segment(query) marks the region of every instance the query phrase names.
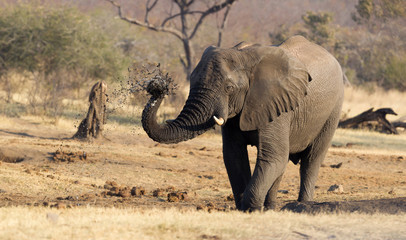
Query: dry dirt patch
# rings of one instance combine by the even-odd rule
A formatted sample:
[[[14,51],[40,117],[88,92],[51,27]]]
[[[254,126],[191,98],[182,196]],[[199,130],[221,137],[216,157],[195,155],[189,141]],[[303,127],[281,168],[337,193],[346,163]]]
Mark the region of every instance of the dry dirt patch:
[[[0,170],[0,206],[63,206],[67,207],[88,206],[128,208],[132,207],[144,209],[153,207],[162,208],[175,207],[181,209],[196,209],[208,211],[228,211],[234,209],[234,201],[230,196],[231,192],[225,168],[222,161],[221,144],[221,136],[209,133],[190,141],[174,145],[155,144],[140,130],[134,131],[124,127],[106,126],[106,136],[112,141],[102,142],[84,142],[72,140],[66,138],[74,133],[75,129],[64,133],[59,128],[54,136],[47,125],[36,125],[32,127],[33,122],[20,120],[14,125],[0,126],[0,143],[2,147],[0,152],[5,153],[4,148],[8,151],[6,156],[16,155],[22,157],[23,161],[2,160]],[[359,211],[355,204],[364,206],[368,203],[361,200],[370,200],[372,208],[363,212],[381,211],[388,204],[399,207],[403,212],[406,193],[406,179],[404,169],[406,169],[406,152],[378,152],[372,149],[360,148],[356,145],[343,146],[331,148],[321,169],[315,195],[316,205],[292,205],[292,201],[296,200],[299,186],[299,166],[289,163],[281,185],[278,199],[279,209],[290,203],[293,211],[303,207],[308,212],[319,211],[314,209],[325,209],[349,211]],[[252,169],[255,163],[256,149],[249,147]],[[344,190],[338,192],[327,191],[333,185],[342,185]],[[25,134],[21,134],[18,129],[25,129]],[[40,130],[49,133],[47,137]]]
[[[4,147],[3,147],[1,148],[0,149],[0,164],[1,162],[12,163],[18,163],[24,161],[24,157],[19,154],[19,153]]]

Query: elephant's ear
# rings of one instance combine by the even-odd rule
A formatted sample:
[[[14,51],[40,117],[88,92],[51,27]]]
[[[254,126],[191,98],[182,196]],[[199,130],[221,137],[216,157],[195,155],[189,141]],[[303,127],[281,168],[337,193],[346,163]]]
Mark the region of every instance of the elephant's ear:
[[[287,112],[297,107],[307,93],[307,85],[312,80],[303,63],[293,55],[278,47],[265,47],[262,52],[266,52],[253,70],[250,81],[250,85],[241,114],[240,121],[240,127],[242,131],[247,131],[259,129],[269,122],[273,121],[283,112]]]

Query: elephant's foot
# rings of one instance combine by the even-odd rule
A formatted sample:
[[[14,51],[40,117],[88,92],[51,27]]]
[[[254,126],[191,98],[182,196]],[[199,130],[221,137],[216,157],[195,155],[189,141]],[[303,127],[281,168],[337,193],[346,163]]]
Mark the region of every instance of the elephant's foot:
[[[300,202],[312,202],[313,200],[313,192],[309,193],[309,191],[300,191],[299,196],[297,201]]]
[[[266,203],[264,207],[264,211],[273,210],[275,210],[277,205],[276,202],[277,201],[272,201],[267,203]]]
[[[247,213],[260,212],[264,211],[265,209],[262,207],[248,207],[248,208],[241,210]]]
[[[241,210],[245,212],[256,212],[261,211],[263,210],[263,206],[261,205],[253,205],[244,203],[244,201],[242,201],[241,204]]]

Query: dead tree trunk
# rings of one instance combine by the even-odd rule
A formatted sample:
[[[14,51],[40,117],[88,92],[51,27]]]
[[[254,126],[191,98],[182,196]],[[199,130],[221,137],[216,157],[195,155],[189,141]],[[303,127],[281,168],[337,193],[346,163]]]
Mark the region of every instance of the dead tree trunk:
[[[106,117],[107,85],[102,81],[97,83],[93,86],[89,95],[89,100],[90,104],[88,112],[86,118],[82,120],[78,128],[78,130],[73,137],[74,138],[82,139],[87,138],[93,137],[94,138],[98,138],[102,137],[102,133],[104,128],[104,124],[106,123]]]
[[[386,119],[386,114],[398,115],[390,108],[382,108],[375,111],[374,112],[372,108],[352,118],[347,119],[339,122],[338,127],[343,128],[367,128],[372,129],[391,134],[398,134],[395,126]]]
[[[396,128],[402,128],[406,130],[406,122],[396,121],[391,123],[393,124],[392,125]]]

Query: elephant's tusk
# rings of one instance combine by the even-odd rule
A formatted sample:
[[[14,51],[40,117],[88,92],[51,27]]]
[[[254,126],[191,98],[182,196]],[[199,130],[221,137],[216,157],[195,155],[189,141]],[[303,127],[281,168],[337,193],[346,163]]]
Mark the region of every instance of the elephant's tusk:
[[[215,117],[217,116],[213,116],[213,118],[218,125],[221,126],[224,124],[224,119],[220,117],[220,118]]]

